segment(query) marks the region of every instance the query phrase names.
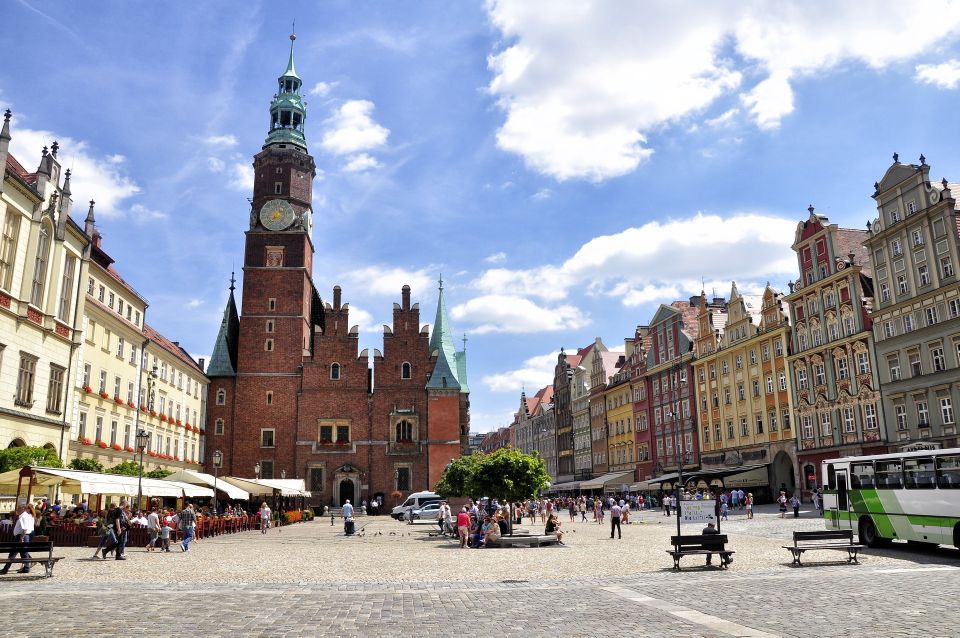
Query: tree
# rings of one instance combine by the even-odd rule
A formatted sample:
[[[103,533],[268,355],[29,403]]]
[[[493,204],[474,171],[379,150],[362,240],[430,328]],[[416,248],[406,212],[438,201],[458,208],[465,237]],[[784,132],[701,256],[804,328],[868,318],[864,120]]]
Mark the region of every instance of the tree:
[[[128,460],[105,470],[105,473],[112,474],[130,476],[139,476],[140,470],[140,465],[133,461]]]
[[[83,458],[73,458],[68,467],[72,469],[85,471],[98,472],[102,473],[104,470],[103,465],[95,459]]]
[[[485,456],[483,452],[477,452],[471,455],[459,457],[448,464],[433,490],[443,498],[460,497],[466,497],[475,495],[471,482],[476,468]]]
[[[21,446],[0,450],[0,472],[15,470],[30,465],[59,468],[63,467],[61,460],[53,449],[44,447]]]
[[[144,476],[149,478],[158,479],[163,479],[174,473],[165,469],[157,468],[146,473]]]

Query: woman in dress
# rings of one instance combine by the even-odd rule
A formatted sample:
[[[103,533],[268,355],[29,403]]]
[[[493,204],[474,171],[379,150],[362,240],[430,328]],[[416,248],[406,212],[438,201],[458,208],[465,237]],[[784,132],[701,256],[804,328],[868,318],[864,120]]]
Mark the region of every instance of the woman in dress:
[[[754,501],[752,493],[748,493],[746,499],[746,513],[748,519],[753,519],[753,505]]]

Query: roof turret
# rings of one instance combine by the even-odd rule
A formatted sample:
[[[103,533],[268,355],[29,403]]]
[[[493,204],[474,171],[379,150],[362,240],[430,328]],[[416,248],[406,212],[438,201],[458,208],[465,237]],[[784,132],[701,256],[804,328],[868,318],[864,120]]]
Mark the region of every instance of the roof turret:
[[[273,97],[270,108],[271,120],[270,129],[263,148],[276,143],[292,144],[306,150],[306,144],[304,132],[306,108],[301,96],[302,81],[295,71],[294,58],[294,43],[297,35],[291,33],[290,38],[291,43],[288,63],[285,71],[278,79],[278,91]]]
[[[239,330],[239,319],[234,296],[235,282],[233,272],[231,275],[229,294],[221,324],[206,373],[210,377],[229,377],[236,376],[236,365]]]
[[[439,281],[439,291],[437,311],[430,342],[430,354],[437,353],[437,360],[426,388],[431,389],[449,388],[462,389],[457,373],[458,367],[458,354],[455,349],[451,330],[449,326],[445,305],[442,275]]]

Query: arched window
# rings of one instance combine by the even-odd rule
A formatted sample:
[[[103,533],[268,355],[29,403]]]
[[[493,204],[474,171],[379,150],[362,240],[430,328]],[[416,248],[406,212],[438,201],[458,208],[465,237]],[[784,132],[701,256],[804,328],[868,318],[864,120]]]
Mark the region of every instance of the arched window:
[[[341,377],[341,367],[339,363],[332,363],[330,369],[330,378],[333,380],[339,380]]]
[[[40,307],[43,302],[43,296],[46,280],[46,273],[48,260],[49,244],[49,231],[45,225],[41,225],[38,238],[34,272],[31,291],[30,303],[35,306]]]
[[[408,362],[404,362],[401,367],[401,379],[411,379],[411,364]]]
[[[405,420],[404,420],[397,423],[395,427],[397,441],[412,441],[412,424]]]
[[[217,390],[216,399],[216,405],[225,405],[226,395],[225,389],[221,388]]]
[[[214,434],[219,435],[224,435],[224,421],[222,418],[218,418],[215,422]]]

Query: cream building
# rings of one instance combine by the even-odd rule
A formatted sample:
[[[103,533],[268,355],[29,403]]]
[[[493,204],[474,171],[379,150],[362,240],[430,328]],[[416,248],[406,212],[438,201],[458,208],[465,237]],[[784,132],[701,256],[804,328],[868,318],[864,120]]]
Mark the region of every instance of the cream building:
[[[53,448],[64,458],[64,444],[72,417],[67,382],[75,368],[75,354],[79,339],[78,311],[80,283],[85,274],[88,239],[69,215],[71,206],[70,171],[61,174],[57,143],[43,149],[38,168],[32,173],[9,153],[11,112],[5,113],[0,137],[0,165],[4,169],[0,187],[0,346],[0,445],[14,447],[23,445]]]
[[[79,349],[78,373],[75,378],[75,411],[70,447],[72,457],[94,458],[107,467],[136,459],[136,433],[143,429],[149,436],[144,461],[144,471],[160,468],[175,470],[202,464],[207,379],[203,373],[202,362],[196,362],[176,343],[168,340],[144,321],[148,303],[115,269],[112,258],[103,250],[100,233],[95,228],[94,212],[92,203],[83,229],[91,241],[89,271],[86,278],[82,344]]]

